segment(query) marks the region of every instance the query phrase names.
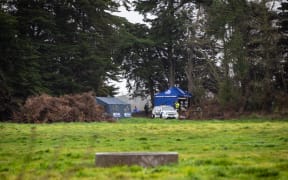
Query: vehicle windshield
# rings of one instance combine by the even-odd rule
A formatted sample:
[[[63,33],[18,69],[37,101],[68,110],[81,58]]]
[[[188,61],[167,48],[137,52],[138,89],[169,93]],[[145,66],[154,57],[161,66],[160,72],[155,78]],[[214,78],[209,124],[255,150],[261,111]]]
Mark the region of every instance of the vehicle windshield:
[[[170,106],[166,106],[162,108],[162,110],[169,111],[173,111],[174,109],[174,108]]]

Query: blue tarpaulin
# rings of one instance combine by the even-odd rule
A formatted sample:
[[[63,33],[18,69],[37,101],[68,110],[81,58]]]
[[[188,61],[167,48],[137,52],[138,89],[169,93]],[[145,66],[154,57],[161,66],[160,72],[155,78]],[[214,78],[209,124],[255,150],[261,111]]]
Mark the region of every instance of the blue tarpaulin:
[[[167,90],[159,93],[154,96],[154,106],[166,105],[173,106],[174,106],[175,102],[178,101],[179,98],[185,98],[187,99],[192,97],[192,95],[188,92],[184,91],[181,89],[177,87],[172,87]]]

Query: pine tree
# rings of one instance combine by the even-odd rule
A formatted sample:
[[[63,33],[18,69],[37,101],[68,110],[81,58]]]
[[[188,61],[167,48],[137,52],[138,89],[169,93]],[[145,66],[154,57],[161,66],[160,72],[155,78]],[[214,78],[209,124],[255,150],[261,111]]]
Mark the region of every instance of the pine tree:
[[[280,58],[281,60],[278,67],[279,67],[277,72],[275,72],[276,76],[276,88],[283,91],[287,93],[288,91],[288,53],[287,55],[288,49],[288,2],[281,2],[281,6],[278,9],[281,11],[278,14],[278,21],[279,31],[281,36],[278,43],[278,46],[281,56]]]
[[[152,40],[149,28],[145,25],[138,24],[134,25],[134,24],[127,23],[125,28],[125,32],[122,31],[120,40],[127,43],[120,43],[121,47],[117,59],[120,59],[121,63],[123,60],[122,67],[124,71],[124,76],[128,82],[128,88],[133,92],[133,96],[138,96],[145,97],[149,94],[153,99],[155,90],[160,88],[165,89],[161,86],[164,84],[165,88],[167,87],[163,82],[165,78],[162,65],[161,58],[159,58],[157,49],[154,45],[154,41]]]
[[[39,64],[37,60],[38,57],[34,47],[29,38],[21,36],[18,29],[19,25],[19,20],[15,17],[11,15],[6,11],[1,10],[0,15],[0,59],[0,80],[1,84],[0,93],[0,111],[1,116],[0,119],[5,120],[11,118],[12,112],[24,101],[27,96],[31,95],[36,94],[43,90],[41,79],[39,71]]]
[[[187,61],[185,68],[185,72],[187,80],[188,91],[193,94],[193,102],[198,104],[205,100],[207,93],[217,93],[217,79],[218,75],[214,60],[215,55],[215,51],[213,47],[213,41],[207,34],[207,12],[205,11],[207,7],[205,4],[198,3],[192,8],[187,9],[188,13],[190,10],[189,17],[189,22],[188,19],[186,24],[187,30],[187,35],[186,42],[184,47],[187,52],[185,54],[185,58]]]
[[[47,0],[34,1],[26,0],[17,0],[13,1],[7,0],[1,2],[0,26],[1,64],[0,74],[1,80],[1,114],[7,118],[16,108],[25,99],[29,96],[45,92],[54,95],[60,95],[68,93],[76,93],[88,91],[94,91],[98,95],[112,95],[116,92],[114,87],[106,84],[107,79],[117,79],[120,64],[112,59],[113,53],[118,46],[116,31],[121,25],[121,21],[116,17],[110,14],[109,10],[117,9],[118,4],[111,0],[105,1],[69,0],[65,1]]]
[[[136,10],[144,14],[147,13],[152,13],[156,18],[152,20],[148,20],[152,23],[151,32],[154,40],[157,44],[158,48],[162,55],[162,59],[165,60],[164,66],[166,66],[167,76],[169,86],[175,86],[176,71],[177,63],[179,57],[181,57],[176,55],[180,44],[182,44],[184,32],[185,29],[183,25],[184,23],[184,19],[181,12],[181,8],[185,4],[190,2],[183,1],[181,2],[173,0],[159,0],[157,1],[140,1],[136,2]]]
[[[273,101],[274,92],[273,77],[273,72],[277,65],[278,51],[275,45],[279,36],[279,35],[272,23],[276,14],[267,7],[267,1],[255,2],[248,2],[245,0],[238,1],[234,0],[225,1],[219,0],[218,1],[214,1],[210,11],[210,16],[209,20],[210,24],[210,32],[212,32],[213,36],[222,41],[223,53],[223,58],[221,62],[221,65],[223,69],[223,80],[219,82],[219,97],[223,104],[235,104],[236,109],[245,110],[271,110],[271,105]],[[219,11],[223,12],[220,15]]]

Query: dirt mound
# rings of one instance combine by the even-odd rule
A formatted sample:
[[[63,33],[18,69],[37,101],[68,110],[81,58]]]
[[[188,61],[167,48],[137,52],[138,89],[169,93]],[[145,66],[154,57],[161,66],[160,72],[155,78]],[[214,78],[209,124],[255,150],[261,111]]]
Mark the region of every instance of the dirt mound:
[[[74,95],[66,95],[59,97],[53,97],[46,94],[41,95],[28,98],[25,103],[20,109],[20,112],[15,113],[13,119],[15,122],[30,123],[41,123],[64,122],[83,122],[106,121],[114,121],[111,117],[107,116],[102,106],[96,104],[95,97],[90,91],[89,93],[78,94]]]

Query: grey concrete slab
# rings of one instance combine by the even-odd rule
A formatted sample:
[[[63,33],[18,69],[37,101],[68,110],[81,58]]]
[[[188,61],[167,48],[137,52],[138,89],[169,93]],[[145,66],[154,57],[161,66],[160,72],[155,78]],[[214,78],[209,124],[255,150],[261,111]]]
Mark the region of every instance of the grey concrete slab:
[[[153,167],[157,166],[170,164],[179,162],[178,161],[178,153],[176,152],[100,152],[96,154],[95,162],[97,167],[103,167],[121,166],[128,165],[126,166],[138,165],[144,167]]]

